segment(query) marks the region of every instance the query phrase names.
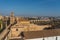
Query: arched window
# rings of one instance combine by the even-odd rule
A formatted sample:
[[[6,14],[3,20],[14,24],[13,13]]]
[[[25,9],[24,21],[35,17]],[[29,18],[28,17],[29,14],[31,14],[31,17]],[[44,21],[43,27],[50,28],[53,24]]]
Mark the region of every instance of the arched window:
[[[24,37],[24,33],[22,31],[20,35],[23,37]]]

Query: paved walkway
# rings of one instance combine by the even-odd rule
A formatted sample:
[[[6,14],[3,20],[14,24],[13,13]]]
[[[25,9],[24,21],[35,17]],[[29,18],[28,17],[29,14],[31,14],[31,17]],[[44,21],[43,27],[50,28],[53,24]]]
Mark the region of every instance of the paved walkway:
[[[0,40],[1,40],[6,36],[9,31],[8,29],[10,26],[11,25],[7,26],[5,30],[0,34]]]

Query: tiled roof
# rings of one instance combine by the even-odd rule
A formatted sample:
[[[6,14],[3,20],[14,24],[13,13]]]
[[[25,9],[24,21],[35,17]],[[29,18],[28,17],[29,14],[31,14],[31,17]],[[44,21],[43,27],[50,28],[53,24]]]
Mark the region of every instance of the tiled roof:
[[[24,32],[24,35],[26,39],[37,38],[47,37],[56,36],[60,36],[60,29],[54,29],[50,30],[46,30],[36,31],[30,31]]]
[[[16,39],[18,38],[14,39],[8,39],[11,40],[22,40],[20,39]]]
[[[19,39],[15,38],[17,39],[8,39],[11,40],[23,40],[19,38],[17,38]]]

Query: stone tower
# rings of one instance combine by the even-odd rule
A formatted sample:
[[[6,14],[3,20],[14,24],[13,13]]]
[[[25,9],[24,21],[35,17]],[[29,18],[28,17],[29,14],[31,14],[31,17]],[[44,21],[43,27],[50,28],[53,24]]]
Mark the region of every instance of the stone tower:
[[[14,17],[14,12],[11,12],[10,17]]]
[[[14,12],[11,12],[10,17],[10,24],[14,24],[15,21]]]

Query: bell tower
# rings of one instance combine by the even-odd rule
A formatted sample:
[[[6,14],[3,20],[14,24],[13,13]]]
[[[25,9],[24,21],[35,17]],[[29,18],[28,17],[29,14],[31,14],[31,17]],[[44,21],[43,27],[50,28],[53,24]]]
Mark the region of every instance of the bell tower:
[[[11,12],[10,17],[14,17],[14,12]]]
[[[10,24],[14,24],[15,21],[14,12],[11,12],[10,17]]]

